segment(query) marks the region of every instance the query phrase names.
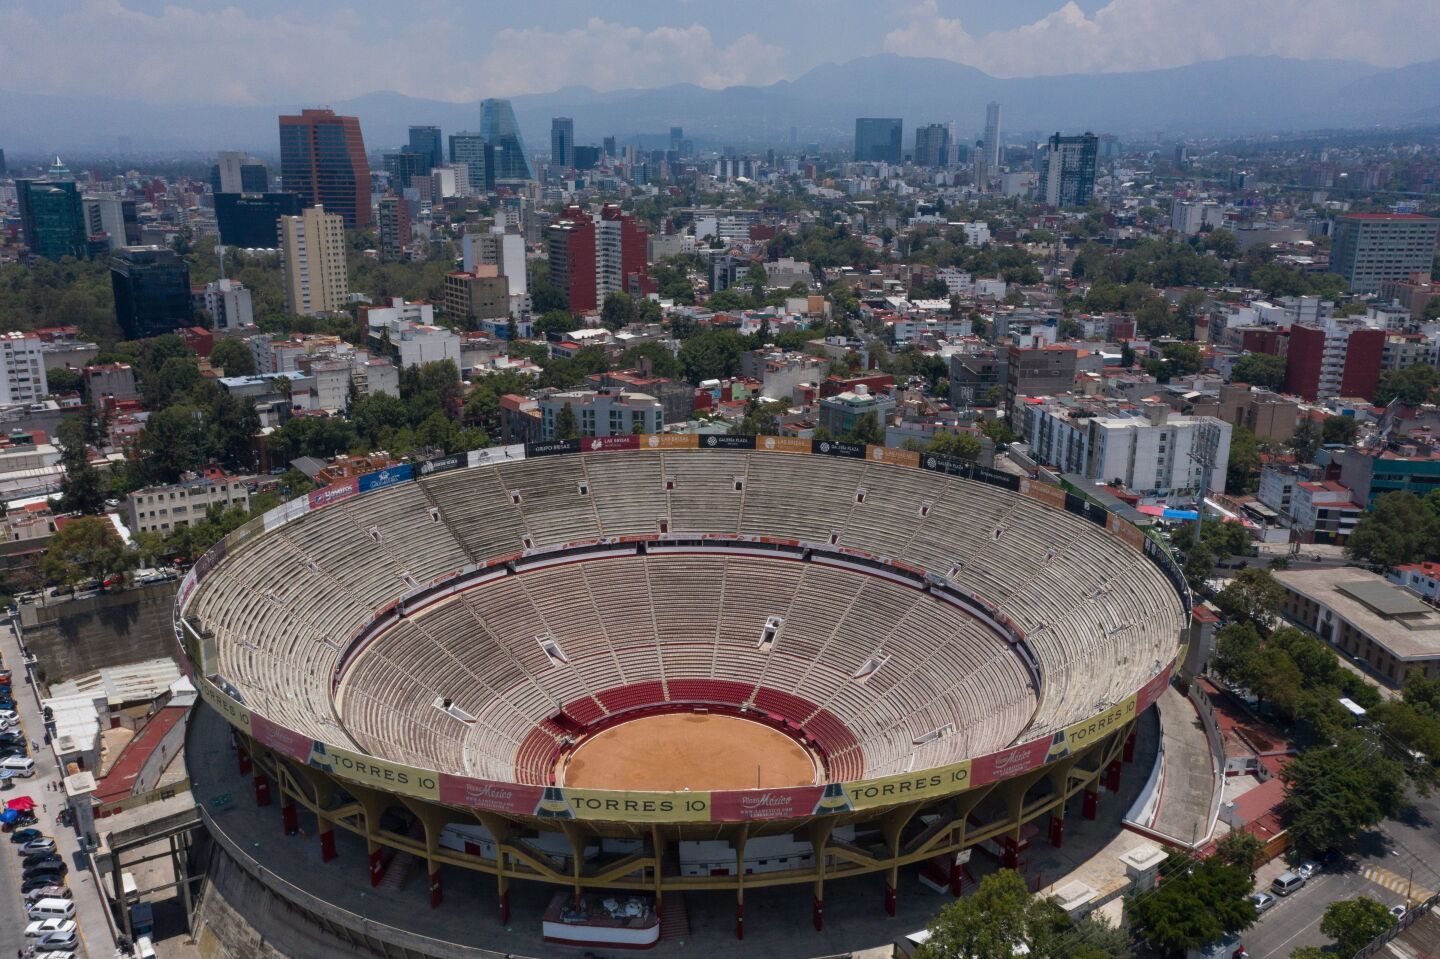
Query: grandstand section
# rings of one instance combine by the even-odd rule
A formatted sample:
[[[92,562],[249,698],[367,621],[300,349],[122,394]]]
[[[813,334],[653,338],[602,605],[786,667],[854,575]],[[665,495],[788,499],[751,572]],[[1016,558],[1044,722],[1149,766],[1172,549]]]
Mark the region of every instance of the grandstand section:
[[[205,700],[237,729],[241,760],[268,799],[272,779],[292,817],[297,803],[317,816],[322,842],[336,825],[366,836],[374,873],[384,848],[423,857],[438,905],[443,865],[495,874],[503,914],[512,879],[547,881],[575,889],[640,889],[661,900],[667,889],[732,887],[743,905],[745,851],[781,841],[810,849],[764,882],[815,882],[818,903],[826,879],[883,871],[892,890],[899,864],[940,861],[985,840],[1011,850],[1023,824],[1044,816],[1061,825],[1071,796],[1091,811],[1104,782],[1115,775],[1136,718],[1163,690],[1188,623],[1189,594],[1168,555],[1130,525],[1064,491],[938,456],[778,437],[637,436],[533,445],[522,458],[460,468],[464,457],[390,468],[317,491],[243,527],[199,561],[178,592],[177,629]],[[674,863],[677,842],[726,843],[733,865],[686,876]],[[598,837],[625,838],[625,855],[586,854]],[[440,840],[460,824],[479,838],[457,850]]]

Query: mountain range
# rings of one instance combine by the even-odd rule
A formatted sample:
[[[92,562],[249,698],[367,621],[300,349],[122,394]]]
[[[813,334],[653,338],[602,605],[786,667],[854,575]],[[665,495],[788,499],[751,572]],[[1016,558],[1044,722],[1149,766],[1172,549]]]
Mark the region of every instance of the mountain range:
[[[1397,127],[1432,124],[1440,117],[1440,59],[1392,69],[1352,61],[1241,57],[1152,71],[1001,79],[950,61],[883,54],[815,68],[793,80],[712,90],[687,84],[603,93],[580,86],[511,98],[531,150],[546,152],[552,116],[573,116],[578,144],[597,143],[606,135],[652,147],[663,145],[673,124],[703,148],[730,145],[747,149],[784,144],[793,131],[799,143],[842,144],[852,136],[855,116],[904,117],[907,150],[917,124],[955,121],[958,138],[969,141],[981,128],[987,101],[1002,103],[1004,132],[1016,140],[1060,130],[1174,136],[1236,135],[1321,129]],[[277,152],[276,116],[315,102],[262,105],[163,105],[103,98],[0,92],[0,146],[14,152],[114,151],[119,136],[128,136],[138,151],[245,149],[264,155]],[[456,103],[378,92],[327,104],[340,113],[358,115],[370,150],[392,149],[404,142],[409,124],[438,124],[444,133],[478,128],[478,102]]]

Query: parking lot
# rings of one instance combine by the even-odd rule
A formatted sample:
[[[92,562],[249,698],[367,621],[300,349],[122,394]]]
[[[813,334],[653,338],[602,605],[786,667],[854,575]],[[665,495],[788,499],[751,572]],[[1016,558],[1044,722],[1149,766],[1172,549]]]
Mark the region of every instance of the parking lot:
[[[0,804],[26,796],[34,802],[35,829],[55,841],[55,854],[69,870],[65,880],[76,906],[77,940],[75,956],[111,956],[115,948],[104,913],[107,908],[94,882],[74,828],[61,827],[56,819],[64,805],[62,793],[56,790],[62,780],[52,752],[45,746],[43,721],[36,691],[28,684],[17,639],[11,624],[0,625],[0,659],[12,674],[13,708],[18,715],[18,730],[36,767],[32,777],[11,779],[12,787],[0,792]],[[22,952],[31,944],[26,937],[27,917],[22,891],[22,859],[18,844],[10,843],[12,828],[0,835],[0,957]],[[39,748],[28,749],[32,740]]]
[[[1440,797],[1419,800],[1414,814],[1384,823],[1379,830],[1364,835],[1356,851],[1341,862],[1325,868],[1289,897],[1281,897],[1242,938],[1251,959],[1286,959],[1294,949],[1304,946],[1325,946],[1331,941],[1319,931],[1319,922],[1329,902],[1366,896],[1389,907],[1405,903],[1407,890],[1412,901],[1423,901],[1440,888]],[[1269,881],[1282,867],[1273,864],[1259,874],[1265,891],[1269,891]]]

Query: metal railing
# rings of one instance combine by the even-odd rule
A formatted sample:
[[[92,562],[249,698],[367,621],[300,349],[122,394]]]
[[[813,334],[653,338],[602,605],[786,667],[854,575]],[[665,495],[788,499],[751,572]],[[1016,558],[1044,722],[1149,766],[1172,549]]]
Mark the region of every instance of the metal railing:
[[[1422,918],[1440,903],[1440,893],[1436,893],[1428,899],[1412,908],[1389,929],[1355,954],[1353,959],[1366,959],[1374,955],[1415,922]]]

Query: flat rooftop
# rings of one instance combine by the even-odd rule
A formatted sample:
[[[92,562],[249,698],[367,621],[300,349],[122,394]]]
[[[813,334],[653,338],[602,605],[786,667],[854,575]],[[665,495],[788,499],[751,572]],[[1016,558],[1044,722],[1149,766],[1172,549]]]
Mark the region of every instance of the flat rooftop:
[[[1368,571],[1349,567],[1274,572],[1275,579],[1286,587],[1332,610],[1400,660],[1422,660],[1440,657],[1440,611],[1425,604],[1404,588]]]

